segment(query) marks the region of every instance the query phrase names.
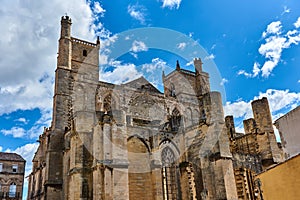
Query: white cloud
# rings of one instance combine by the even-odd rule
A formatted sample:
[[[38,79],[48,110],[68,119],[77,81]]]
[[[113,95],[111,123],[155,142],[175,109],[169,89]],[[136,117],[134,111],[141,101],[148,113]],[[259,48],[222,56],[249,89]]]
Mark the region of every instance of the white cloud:
[[[241,124],[237,124],[239,125],[235,127],[235,131],[238,133],[244,133],[244,130],[243,123],[239,123]]]
[[[267,97],[269,101],[270,107],[272,112],[275,112],[280,111],[280,110],[285,108],[289,108],[294,105],[300,103],[300,93],[290,92],[288,91],[290,90],[281,90],[269,89],[264,93],[259,93],[259,95],[257,98]]]
[[[153,60],[152,58],[152,63],[143,64],[142,66],[142,70],[146,71],[148,73],[152,73],[159,69],[160,70],[165,70],[168,66],[166,62],[159,58],[154,58]]]
[[[263,37],[265,37],[269,34],[274,34],[279,35],[281,32],[282,26],[280,21],[278,21],[270,23],[267,27],[267,29],[264,33],[263,31]]]
[[[161,2],[163,2],[162,8],[163,6],[163,8],[167,7],[171,9],[175,8],[178,9],[179,9],[181,2],[181,0],[161,0]]]
[[[284,10],[282,14],[282,15],[286,13],[290,13],[291,12],[291,8],[290,10],[287,6],[284,6]]]
[[[24,83],[15,84],[11,84],[8,86],[0,88],[0,102],[1,100],[0,109],[0,115],[5,113],[9,113],[19,109],[24,110],[30,110],[36,108],[43,110],[51,110],[52,106],[53,88],[53,78],[48,76],[43,79],[38,80],[32,79],[34,80],[24,80]]]
[[[204,60],[213,60],[215,57],[215,55],[213,54],[210,55],[205,57]]]
[[[243,74],[247,77],[252,77],[252,78],[257,76],[261,73],[262,77],[268,78],[277,65],[278,65],[281,60],[282,53],[284,49],[290,48],[292,44],[298,45],[300,41],[300,31],[296,30],[289,30],[285,33],[282,32],[282,25],[280,21],[270,23],[267,27],[267,30],[262,34],[264,39],[265,43],[260,46],[258,50],[259,52],[265,59],[264,63],[263,63],[261,68],[259,68],[261,65],[255,61],[253,68],[252,73],[249,73],[244,70],[240,70],[238,73],[239,75]],[[297,27],[299,22],[300,27],[300,22],[299,17],[297,21],[294,25]]]
[[[184,50],[187,45],[187,43],[183,42],[178,44],[177,43],[177,48],[181,50]]]
[[[252,74],[247,72],[244,70],[239,70],[237,74],[239,75],[243,75],[249,78],[251,78],[253,75]]]
[[[259,51],[260,54],[265,56],[265,57],[270,59],[275,58],[273,59],[279,60],[282,52],[283,47],[284,48],[287,41],[288,40],[284,37],[272,36],[268,38],[265,39],[266,43],[261,45],[258,51]]]
[[[142,6],[138,5],[130,5],[127,7],[127,11],[131,17],[139,21],[141,24],[145,24],[145,13],[146,9]]]
[[[259,53],[264,56],[266,60],[261,69],[262,75],[264,77],[268,77],[276,66],[277,66],[281,58],[282,53],[283,49],[285,49],[290,48],[291,44],[293,44],[298,45],[298,44],[300,40],[300,33],[296,30],[291,30],[284,34],[283,35],[281,31],[282,27],[280,20],[276,22],[272,22],[272,23],[268,25],[267,30],[263,35],[265,38],[266,36],[265,41],[266,43],[261,45],[259,49]]]
[[[264,77],[268,77],[274,68],[275,68],[279,61],[277,60],[268,60],[270,61],[266,61],[262,67],[261,69],[262,73],[263,78]]]
[[[44,127],[49,127],[51,123],[52,113],[51,111],[47,110],[41,110],[41,118],[35,122],[33,126],[31,128],[27,130],[22,127],[17,126],[10,128],[12,129],[6,130],[7,129],[0,130],[0,132],[6,136],[11,135],[15,138],[25,138],[34,139],[38,137],[42,132],[43,134]],[[28,122],[25,118],[21,118],[17,120],[26,124]]]
[[[286,35],[288,39],[288,43],[287,41],[286,46],[288,49],[292,43],[293,44],[298,45],[300,41],[300,32],[296,30],[291,30],[293,31],[288,31]]]
[[[167,65],[167,63],[163,60],[159,58],[155,58],[153,59],[152,59],[151,63],[149,63],[143,64],[141,69],[143,73],[143,74],[147,74],[147,80],[157,88],[159,88],[157,89],[163,88],[162,81],[162,72],[164,71],[168,71],[171,67]]]
[[[300,83],[300,80],[298,80],[298,83]]]
[[[221,82],[220,83],[221,87],[222,86],[226,83],[228,83],[228,80],[226,78],[222,78]]]
[[[137,53],[137,52],[146,51],[148,50],[148,48],[144,42],[135,40],[132,44],[132,46],[130,50],[131,51]]]
[[[244,70],[239,70],[237,74],[239,75],[243,75],[247,77],[248,78],[253,78],[259,75],[260,71],[261,73],[260,64],[256,62],[255,62],[253,66],[253,68],[252,73],[249,73]]]
[[[41,134],[43,133],[44,129],[44,127],[49,127],[51,125],[52,117],[52,111],[46,110],[41,110],[41,118],[35,122],[33,126],[28,130],[26,132],[26,137],[32,139],[36,138]]]
[[[102,69],[99,74],[100,80],[116,84],[119,84],[124,83],[138,78],[143,75],[142,74],[138,72],[135,65],[130,63],[126,63],[124,64],[119,61],[113,61],[109,63],[112,67],[114,67],[113,71],[107,71],[107,72]]]
[[[102,14],[103,15],[106,11],[100,4],[99,2],[95,2],[94,5],[94,12],[97,14]]]
[[[20,138],[25,136],[25,132],[26,132],[23,128],[19,127],[13,127],[9,130],[4,129],[0,131],[0,132],[6,136],[11,135],[15,138]]]
[[[194,60],[189,61],[191,62],[186,63],[186,66],[190,66],[194,64]]]
[[[2,152],[3,148],[4,147],[0,146],[0,152]]]
[[[235,102],[231,103],[232,102],[226,102],[225,107],[224,105],[224,110],[225,116],[229,115],[233,115],[236,118],[245,117],[243,118],[248,118],[252,116],[251,105],[251,103],[250,102],[246,102],[240,99]]]
[[[28,123],[28,120],[25,118],[20,118],[13,121],[20,122],[26,124]]]
[[[54,72],[56,64],[57,50],[57,41],[59,37],[60,27],[60,18],[61,14],[66,12],[70,14],[73,22],[72,29],[72,35],[91,41],[95,40],[96,31],[102,31],[95,29],[102,26],[96,25],[92,25],[96,17],[90,7],[89,1],[77,0],[69,0],[63,1],[57,0],[40,2],[31,0],[26,4],[22,1],[15,1],[5,0],[1,2],[0,15],[0,26],[5,28],[0,29],[0,53],[2,58],[0,62],[0,103],[0,115],[18,110],[18,109],[25,110],[34,108],[47,109],[51,109],[52,105],[53,89]],[[96,3],[96,8],[100,11],[100,7]]]
[[[253,77],[259,76],[258,75],[261,70],[258,68],[260,67],[259,63],[255,62],[253,68],[253,72],[252,70],[253,74]]]
[[[107,65],[109,62],[109,56],[111,52],[110,47],[115,43],[118,38],[118,34],[112,35],[111,36],[109,32],[108,34],[106,34],[105,38],[102,38],[100,42],[101,44],[101,46],[99,56],[99,65],[102,66]]]
[[[297,20],[294,24],[294,25],[297,29],[298,28],[300,27],[300,18],[299,16]]]
[[[265,92],[260,92],[258,96],[254,97],[252,101],[244,101],[240,99],[235,102],[226,102],[226,104],[224,108],[225,115],[232,115],[236,118],[241,118],[239,117],[248,118],[252,117],[251,102],[254,100],[264,98],[262,97],[267,97],[273,117],[273,119],[277,119],[275,117],[281,116],[282,115],[281,111],[287,109],[291,109],[296,106],[300,104],[300,93],[291,92],[288,90],[281,90],[269,89]]]

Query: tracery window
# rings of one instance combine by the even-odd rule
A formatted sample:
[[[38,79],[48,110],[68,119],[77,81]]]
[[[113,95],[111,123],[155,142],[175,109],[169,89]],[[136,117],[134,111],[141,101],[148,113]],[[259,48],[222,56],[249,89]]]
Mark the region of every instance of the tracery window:
[[[113,99],[111,94],[109,94],[104,98],[103,102],[103,106],[104,112],[108,113],[113,110],[115,106],[115,102],[114,99]]]
[[[163,199],[166,200],[177,200],[178,194],[178,187],[177,180],[176,167],[175,160],[176,162],[175,156],[172,150],[168,147],[167,147],[162,150],[161,159],[162,157],[162,177],[163,195]]]
[[[181,117],[180,113],[176,107],[172,112],[171,121],[171,122],[172,131],[178,131],[179,128],[181,123]]]

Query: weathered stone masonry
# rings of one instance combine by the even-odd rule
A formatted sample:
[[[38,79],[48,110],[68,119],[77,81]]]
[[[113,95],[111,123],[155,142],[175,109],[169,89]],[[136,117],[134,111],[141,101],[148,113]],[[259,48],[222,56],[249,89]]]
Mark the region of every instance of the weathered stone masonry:
[[[51,127],[47,128],[40,137],[40,146],[33,161],[39,164],[34,167],[30,180],[38,173],[42,174],[43,178],[39,185],[43,191],[36,195],[36,186],[30,187],[28,199],[69,199],[136,200],[140,199],[151,200],[204,199],[238,199],[238,192],[241,188],[236,186],[240,175],[237,170],[242,169],[241,173],[248,169],[255,172],[275,161],[275,154],[270,153],[275,148],[273,143],[266,143],[266,136],[270,142],[273,132],[267,124],[270,119],[261,113],[253,114],[260,133],[250,133],[254,136],[242,136],[235,132],[233,118],[227,117],[225,122],[220,92],[210,92],[209,75],[202,71],[202,63],[200,57],[194,60],[195,72],[181,69],[178,62],[175,70],[167,75],[163,74],[164,94],[158,90],[143,77],[124,84],[118,85],[99,81],[99,56],[100,40],[92,43],[71,37],[71,20],[67,15],[61,18],[61,26],[53,103],[53,119]],[[247,163],[249,158],[255,160],[255,165]],[[265,109],[264,105],[254,104],[260,108]],[[251,147],[244,144],[244,139]]]

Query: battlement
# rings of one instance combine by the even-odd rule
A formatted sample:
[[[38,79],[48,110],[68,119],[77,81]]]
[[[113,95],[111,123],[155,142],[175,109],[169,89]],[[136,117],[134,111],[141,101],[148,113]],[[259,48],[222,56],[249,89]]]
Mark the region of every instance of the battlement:
[[[194,58],[194,64],[196,72],[196,74],[200,72],[202,72],[202,63],[203,65],[201,58]]]
[[[61,19],[61,21],[66,21],[71,22],[71,18],[70,17],[66,15],[67,16],[62,16]]]
[[[77,38],[71,37],[72,42],[84,45],[94,47],[98,46],[97,45],[97,44],[90,42],[82,40]]]

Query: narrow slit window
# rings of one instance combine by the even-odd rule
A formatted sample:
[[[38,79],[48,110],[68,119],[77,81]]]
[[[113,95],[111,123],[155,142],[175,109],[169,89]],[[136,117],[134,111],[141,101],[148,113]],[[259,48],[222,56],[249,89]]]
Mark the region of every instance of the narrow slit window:
[[[83,50],[83,56],[86,57],[87,55],[87,50]]]

